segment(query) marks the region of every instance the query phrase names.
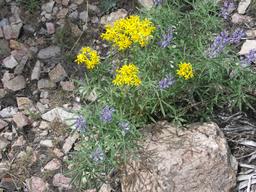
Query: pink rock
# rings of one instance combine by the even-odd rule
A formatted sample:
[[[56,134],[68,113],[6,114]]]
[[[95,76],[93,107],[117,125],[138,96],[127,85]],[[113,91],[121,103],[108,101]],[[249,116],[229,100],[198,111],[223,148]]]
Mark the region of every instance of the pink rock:
[[[10,25],[5,25],[3,28],[3,32],[6,40],[7,40],[11,39],[12,35],[12,30]]]
[[[53,23],[49,22],[45,24],[47,25],[46,26],[48,34],[54,34],[55,32],[55,25]]]
[[[12,146],[12,147],[16,147],[14,146],[18,147],[22,146],[26,144],[26,141],[23,136],[19,136],[21,137],[17,137],[19,138],[16,140]]]
[[[57,174],[53,177],[53,185],[56,187],[67,189],[71,189],[73,187],[70,185],[71,179],[67,177],[66,177],[63,175],[59,173]]]
[[[64,81],[66,82],[62,81],[61,80],[60,84],[63,90],[68,91],[73,91],[75,88],[74,83],[70,81]]]
[[[26,117],[23,113],[19,112],[13,116],[13,120],[18,128],[22,128],[28,125],[29,123],[29,119],[28,121],[27,115]]]
[[[58,159],[54,158],[54,159],[47,163],[45,167],[44,166],[44,170],[53,171],[59,169],[61,167],[61,163]]]
[[[252,18],[250,16],[242,15],[241,15],[237,13],[236,13],[232,15],[231,19],[232,23],[237,24],[249,23],[252,22]]]
[[[62,0],[62,5],[64,6],[68,6],[69,2],[69,0]]]
[[[48,184],[43,181],[44,180],[38,177],[32,176],[31,178],[26,180],[26,184],[29,191],[32,192],[46,192],[48,189]]]

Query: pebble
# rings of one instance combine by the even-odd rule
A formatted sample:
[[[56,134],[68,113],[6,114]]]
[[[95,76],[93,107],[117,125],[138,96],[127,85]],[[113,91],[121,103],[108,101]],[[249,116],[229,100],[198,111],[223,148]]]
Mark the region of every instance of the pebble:
[[[0,120],[0,131],[9,125],[8,124],[8,123],[1,119]]]
[[[49,59],[53,57],[59,56],[61,54],[61,50],[60,47],[56,46],[50,46],[46,48],[40,50],[37,56],[40,59]]]
[[[241,24],[248,23],[252,22],[253,19],[249,16],[243,15],[237,14],[239,13],[234,13],[231,18],[232,23],[237,24]]]
[[[256,40],[246,40],[243,44],[239,53],[239,55],[245,55],[249,53],[251,51],[249,50],[256,49]]]
[[[42,10],[46,12],[51,13],[53,9],[55,2],[56,1],[51,1],[42,5]]]
[[[28,125],[29,124],[29,120],[23,113],[19,112],[17,113],[13,116],[13,120],[18,128],[22,128]]]
[[[0,137],[0,151],[2,151],[8,146],[10,142],[5,138],[4,137]]]
[[[10,80],[4,83],[4,87],[10,90],[15,91],[21,90],[25,88],[26,87],[26,83],[25,78],[21,75],[19,75]]]
[[[124,9],[119,9],[116,11],[111,13],[111,14],[103,16],[100,21],[101,24],[104,25],[108,24],[112,24],[117,20],[123,18],[125,18],[128,14],[128,12]]]
[[[79,19],[83,21],[85,24],[88,20],[88,12],[86,11],[84,11],[79,14]]]
[[[68,12],[68,9],[66,8],[61,9],[58,13],[57,16],[58,19],[64,19],[66,16]]]
[[[16,59],[11,55],[10,56],[4,59],[3,62],[3,66],[9,69],[12,69],[18,65],[18,63]]]
[[[61,166],[61,162],[57,159],[55,158],[51,160],[51,161],[47,163],[43,169],[43,170],[50,171],[58,170]]]
[[[24,97],[16,97],[16,99],[19,111],[20,110],[28,110],[32,108],[33,107],[33,103],[32,100],[28,99],[30,98]]]
[[[26,185],[28,189],[28,191],[33,192],[44,192],[48,191],[48,183],[44,182],[44,180],[42,178],[34,176],[33,175],[30,179],[26,179]]]
[[[38,82],[38,89],[49,89],[57,87],[56,86],[56,84],[48,79],[40,79]]]
[[[53,147],[53,143],[52,140],[41,140],[40,143],[40,145],[46,147],[51,147],[49,148]]]
[[[18,108],[10,106],[8,107],[7,107],[1,110],[0,113],[0,117],[5,118],[9,118],[13,117],[14,114],[15,116],[16,112],[17,114]]]
[[[245,14],[247,9],[249,6],[251,2],[251,0],[240,0],[237,10],[239,14]]]
[[[5,161],[4,161],[0,163],[0,178],[1,178],[10,170],[10,166],[9,162]]]
[[[138,0],[138,1],[140,4],[142,6],[146,9],[151,9],[154,5],[154,0]]]
[[[71,91],[69,92],[74,91],[75,87],[73,82],[69,81],[61,81],[60,84],[63,90],[66,91]]]
[[[62,148],[64,153],[67,154],[72,148],[74,144],[79,137],[79,136],[76,132],[74,135],[70,136],[66,139],[64,144]]]
[[[56,83],[57,82],[61,81],[62,80],[66,77],[67,77],[67,74],[64,68],[63,68],[61,64],[57,64],[49,73],[49,77],[51,81]]]
[[[58,187],[62,189],[72,189],[71,182],[71,178],[66,177],[62,174],[60,173],[56,173],[58,174],[54,175],[53,180],[53,185],[56,187]]]
[[[47,33],[50,35],[55,33],[55,27],[54,23],[48,22],[46,23]],[[45,17],[48,19],[50,18]]]
[[[39,60],[38,60],[35,65],[32,71],[31,76],[31,80],[39,80],[40,76],[41,68],[41,64]]]
[[[69,0],[62,0],[62,5],[64,6],[68,6],[69,2]]]

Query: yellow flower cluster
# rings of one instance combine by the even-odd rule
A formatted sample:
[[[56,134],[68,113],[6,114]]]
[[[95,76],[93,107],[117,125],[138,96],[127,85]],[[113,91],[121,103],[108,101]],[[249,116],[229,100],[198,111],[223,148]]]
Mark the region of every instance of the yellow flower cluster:
[[[88,70],[92,70],[98,63],[99,65],[100,59],[100,58],[96,51],[89,47],[82,47],[82,48],[79,53],[76,57],[75,63],[76,62],[78,64],[84,63],[86,67]]]
[[[121,51],[126,49],[130,47],[133,43],[137,43],[142,47],[146,46],[151,38],[152,38],[152,33],[154,32],[155,28],[155,27],[152,22],[148,19],[143,19],[143,20],[138,16],[128,16],[130,17],[120,19],[116,21],[115,21],[113,25],[106,25],[106,32],[101,35],[102,39],[103,39],[110,42],[115,46]]]
[[[127,85],[132,86],[139,86],[141,83],[141,81],[139,77],[138,76],[139,70],[137,66],[133,64],[127,64],[125,65],[124,65],[119,69],[116,70],[116,76],[114,80],[113,79],[113,84],[119,86]]]
[[[180,64],[179,65],[179,69],[177,71],[177,75],[185,79],[186,80],[190,79],[194,77],[192,65],[189,63],[182,63]]]

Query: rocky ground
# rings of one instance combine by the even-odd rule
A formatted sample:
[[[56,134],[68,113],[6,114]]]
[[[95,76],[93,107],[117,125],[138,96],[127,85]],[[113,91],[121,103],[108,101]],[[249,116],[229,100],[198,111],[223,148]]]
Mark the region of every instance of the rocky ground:
[[[120,1],[116,8],[102,12],[99,7],[99,1],[71,0],[51,0],[40,1],[40,7],[31,13],[21,1],[7,0],[0,0],[0,132],[0,161],[0,191],[29,191],[34,192],[47,191],[78,191],[70,183],[72,179],[64,175],[68,169],[68,165],[64,162],[70,158],[69,153],[79,139],[79,135],[69,129],[76,115],[71,112],[78,110],[81,106],[81,99],[75,95],[77,86],[72,80],[83,78],[84,68],[73,64],[73,57],[82,45],[91,45],[101,53],[107,45],[100,46],[102,43],[98,37],[103,25],[112,22],[118,18],[124,17],[133,11],[134,1]],[[233,115],[218,115],[218,120],[228,140],[234,155],[240,163],[238,178],[238,185],[241,192],[252,185],[251,190],[256,182],[256,170],[255,139],[256,121],[248,119],[246,114],[241,113]],[[247,54],[250,49],[256,49],[256,30],[255,13],[249,7],[251,3],[247,1],[240,3],[238,9],[233,11],[230,19],[232,24],[244,27],[247,32],[247,37],[239,53],[241,55]],[[141,0],[143,6],[148,7],[154,5],[152,0]],[[105,191],[111,191],[106,187]],[[95,99],[91,97],[86,100]]]

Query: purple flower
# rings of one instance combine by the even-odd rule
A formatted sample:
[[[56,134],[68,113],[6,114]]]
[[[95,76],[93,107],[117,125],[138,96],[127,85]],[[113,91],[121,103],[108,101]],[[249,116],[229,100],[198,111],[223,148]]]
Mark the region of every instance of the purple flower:
[[[239,43],[243,37],[244,38],[246,36],[245,31],[243,29],[237,28],[239,29],[236,29],[229,39],[230,43],[235,44]]]
[[[222,16],[225,20],[228,19],[229,15],[235,10],[235,6],[234,2],[229,1],[225,0],[227,1],[224,1],[223,7],[221,9],[220,16]]]
[[[159,81],[159,88],[162,89],[166,89],[170,87],[175,82],[175,78],[170,75],[167,75],[165,78]]]
[[[222,52],[225,47],[229,42],[229,38],[227,33],[224,31],[225,32],[221,32],[220,35],[218,35],[215,39],[213,43],[208,50],[208,52],[207,53],[210,58],[214,58],[215,57],[220,53]]]
[[[105,155],[102,149],[98,147],[91,155],[91,159],[97,163],[101,162],[105,159]]]
[[[173,38],[173,33],[171,29],[169,29],[167,33],[162,35],[162,38],[160,42],[158,42],[158,44],[161,48],[165,48],[170,45],[171,42]]]
[[[83,132],[85,131],[87,127],[87,123],[84,117],[83,116],[79,116],[79,118],[78,116],[75,122],[75,126],[78,131]]]
[[[112,108],[108,106],[106,106],[102,109],[100,117],[102,121],[106,123],[112,121],[112,115],[115,110],[115,109]]]
[[[164,0],[153,0],[155,6],[161,5],[162,4]]]
[[[248,64],[250,64],[256,61],[256,49],[252,49],[252,51],[251,49],[247,55],[246,54],[246,59],[245,59]]]
[[[119,123],[119,127],[122,129],[125,134],[129,132],[130,129],[129,122],[124,121]]]

